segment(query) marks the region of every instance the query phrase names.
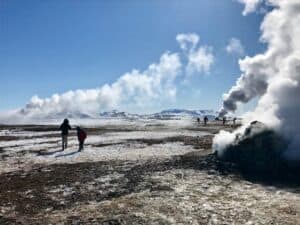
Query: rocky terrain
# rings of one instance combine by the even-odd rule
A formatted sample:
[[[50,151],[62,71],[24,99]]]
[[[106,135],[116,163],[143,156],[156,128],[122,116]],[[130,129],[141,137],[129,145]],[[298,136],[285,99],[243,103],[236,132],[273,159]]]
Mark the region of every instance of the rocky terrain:
[[[200,125],[192,121],[182,123],[154,121],[145,121],[138,123],[118,123],[84,128],[89,132],[84,152],[78,154],[75,133],[71,133],[68,151],[60,152],[60,137],[56,126],[29,125],[25,126],[0,126],[0,133],[0,224],[101,224],[105,225],[132,224],[264,224],[300,224],[300,186],[299,182],[285,182],[284,179],[270,180],[265,177],[255,177],[244,174],[233,164],[219,161],[211,151],[212,138],[220,129],[233,130],[232,125],[223,126],[217,123],[212,123],[207,126]]]

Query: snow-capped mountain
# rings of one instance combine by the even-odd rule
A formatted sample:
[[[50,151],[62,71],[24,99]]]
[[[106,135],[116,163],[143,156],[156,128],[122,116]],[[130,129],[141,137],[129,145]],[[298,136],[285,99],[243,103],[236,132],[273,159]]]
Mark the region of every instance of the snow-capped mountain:
[[[48,123],[57,122],[58,120],[62,120],[66,118],[73,119],[78,121],[82,120],[89,121],[97,120],[101,119],[106,120],[112,119],[137,120],[152,120],[150,119],[159,120],[173,120],[190,119],[188,118],[194,119],[199,117],[202,120],[204,116],[208,116],[209,120],[214,120],[218,114],[212,110],[197,110],[175,109],[171,109],[167,110],[164,110],[158,113],[148,114],[135,114],[122,111],[115,110],[98,113],[91,113],[76,111],[72,111],[56,113],[50,113],[52,112],[46,114],[42,113],[31,113],[21,110],[17,111],[12,115],[0,115],[0,123],[7,124],[14,124],[18,123],[22,124],[29,123]]]
[[[114,110],[106,112],[103,112],[99,114],[101,118],[123,118],[132,119],[136,118],[147,119],[177,119],[191,117],[198,117],[202,118],[206,115],[209,119],[213,119],[217,116],[217,112],[216,112],[212,110],[196,110],[176,109],[167,109],[169,110],[164,110],[158,113],[148,114],[133,114],[125,112]]]
[[[140,116],[141,115],[135,114],[133,114],[121,111],[115,110],[111,110],[113,111],[108,111],[100,113],[99,116],[103,118],[136,118]]]
[[[177,109],[169,109],[167,110],[161,111],[160,113],[156,113],[156,114],[163,115],[175,115],[192,116],[201,116],[210,115],[214,115],[217,113],[212,110],[195,110]]]
[[[172,119],[172,118],[176,119],[190,117],[197,117],[202,118],[206,115],[209,119],[213,119],[217,116],[217,112],[216,112],[212,110],[195,110],[177,109],[167,109],[169,110],[164,110],[159,113],[157,113],[153,114],[154,117],[158,119]]]

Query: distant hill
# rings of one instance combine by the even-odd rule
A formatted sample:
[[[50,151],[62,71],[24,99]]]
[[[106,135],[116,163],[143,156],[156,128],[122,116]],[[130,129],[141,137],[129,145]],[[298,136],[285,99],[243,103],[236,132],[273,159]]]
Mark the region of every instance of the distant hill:
[[[128,113],[126,112],[115,110],[111,110],[113,111],[108,111],[100,113],[99,116],[103,118],[138,118],[142,116],[142,115]]]
[[[31,113],[33,112],[22,109],[17,111],[16,111],[11,115],[0,115],[0,122],[5,123],[28,123],[45,122],[61,120],[65,118],[81,120],[110,119],[117,119],[136,120],[141,119],[148,120],[146,119],[169,120],[178,120],[191,118],[194,119],[199,117],[202,121],[204,116],[208,116],[209,120],[213,120],[217,117],[218,113],[212,110],[197,110],[175,109],[168,109],[157,113],[147,114],[137,114],[120,111],[116,110],[106,111],[99,113],[89,113],[78,111],[65,111],[57,113],[49,112]]]
[[[176,109],[167,109],[169,110],[164,110],[158,113],[148,114],[133,114],[116,110],[109,111],[100,113],[99,116],[102,118],[122,118],[135,119],[133,118],[139,119],[137,118],[146,119],[178,119],[190,117],[197,117],[202,118],[206,115],[211,121],[211,119],[215,119],[218,113],[212,110],[196,110]]]

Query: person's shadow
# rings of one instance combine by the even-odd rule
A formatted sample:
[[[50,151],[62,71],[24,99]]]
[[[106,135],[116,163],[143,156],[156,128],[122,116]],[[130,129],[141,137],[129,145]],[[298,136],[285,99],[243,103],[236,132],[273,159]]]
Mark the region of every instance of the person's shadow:
[[[63,157],[75,155],[77,153],[79,153],[79,151],[72,151],[74,152],[70,152],[65,154],[56,155],[55,158]]]
[[[60,152],[63,152],[63,150],[58,150],[49,152],[43,151],[39,151],[38,154],[40,156],[50,156]]]

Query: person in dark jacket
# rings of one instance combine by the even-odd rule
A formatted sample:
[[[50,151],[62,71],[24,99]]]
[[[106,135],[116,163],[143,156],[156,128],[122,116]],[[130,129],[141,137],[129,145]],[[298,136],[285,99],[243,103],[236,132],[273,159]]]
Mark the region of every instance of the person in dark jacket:
[[[224,115],[223,120],[223,125],[227,124],[226,123],[226,117]]]
[[[206,126],[208,121],[208,117],[206,115],[204,118],[204,125]]]
[[[84,142],[87,136],[86,132],[82,129],[79,127],[75,128],[77,129],[77,135],[79,143],[79,150],[78,150],[79,152],[83,150],[83,148]]]
[[[235,116],[233,119],[233,125],[237,124],[236,123],[237,118]]]
[[[72,129],[70,125],[69,126],[69,121],[68,119],[64,119],[64,120],[60,127],[62,139],[62,150],[66,149],[68,144],[68,138],[69,130],[71,130]]]

